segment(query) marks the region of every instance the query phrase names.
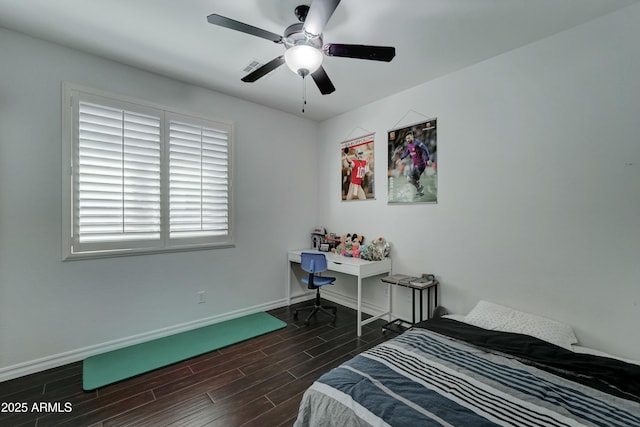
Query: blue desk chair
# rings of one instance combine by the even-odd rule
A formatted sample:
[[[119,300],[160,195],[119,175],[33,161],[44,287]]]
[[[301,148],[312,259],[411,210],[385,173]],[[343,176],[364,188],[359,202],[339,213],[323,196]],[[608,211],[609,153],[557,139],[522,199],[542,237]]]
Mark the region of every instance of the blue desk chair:
[[[336,319],[337,306],[322,306],[320,300],[320,287],[327,285],[332,285],[336,278],[316,275],[316,274],[327,270],[327,261],[325,255],[321,253],[311,253],[303,252],[301,255],[301,266],[304,271],[310,274],[302,278],[302,282],[308,285],[308,289],[316,289],[315,305],[298,308],[294,311],[294,319],[298,320],[298,312],[304,310],[311,310],[311,312],[305,320],[305,324],[308,325],[312,316],[319,312],[322,312],[331,316],[334,323]]]

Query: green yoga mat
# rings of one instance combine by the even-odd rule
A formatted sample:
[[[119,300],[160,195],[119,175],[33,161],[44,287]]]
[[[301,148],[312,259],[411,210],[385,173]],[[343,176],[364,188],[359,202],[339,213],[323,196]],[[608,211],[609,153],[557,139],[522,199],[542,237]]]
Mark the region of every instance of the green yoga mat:
[[[286,327],[286,323],[264,312],[253,314],[142,343],[90,357],[83,361],[83,389],[88,391],[196,356]]]

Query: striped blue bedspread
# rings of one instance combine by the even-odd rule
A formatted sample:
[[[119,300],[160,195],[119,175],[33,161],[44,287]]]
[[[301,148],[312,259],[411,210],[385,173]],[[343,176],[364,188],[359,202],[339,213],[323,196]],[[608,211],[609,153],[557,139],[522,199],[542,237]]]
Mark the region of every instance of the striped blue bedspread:
[[[413,329],[355,357],[320,377],[304,394],[295,426],[397,426],[401,427],[424,426],[459,426],[470,427],[495,426],[640,426],[640,403],[603,392],[523,363],[516,358],[500,353],[496,353],[423,329]]]

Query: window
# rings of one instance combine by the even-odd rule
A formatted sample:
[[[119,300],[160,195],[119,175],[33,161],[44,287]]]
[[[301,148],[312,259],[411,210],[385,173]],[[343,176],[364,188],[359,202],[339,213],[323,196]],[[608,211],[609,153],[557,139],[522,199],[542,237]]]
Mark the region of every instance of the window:
[[[181,250],[202,249],[233,246],[232,147],[232,123],[177,113],[143,102],[64,84],[63,89],[64,161],[68,162],[68,172],[63,175],[64,198],[63,213],[63,259],[69,259]]]

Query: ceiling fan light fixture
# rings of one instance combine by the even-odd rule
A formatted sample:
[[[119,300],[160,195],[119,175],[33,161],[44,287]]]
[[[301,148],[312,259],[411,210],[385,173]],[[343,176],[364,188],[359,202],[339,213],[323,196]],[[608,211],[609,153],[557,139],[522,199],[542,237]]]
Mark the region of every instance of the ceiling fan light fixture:
[[[322,65],[323,55],[321,51],[313,46],[305,45],[295,45],[285,51],[284,57],[287,65],[294,73],[305,76],[314,72]]]

